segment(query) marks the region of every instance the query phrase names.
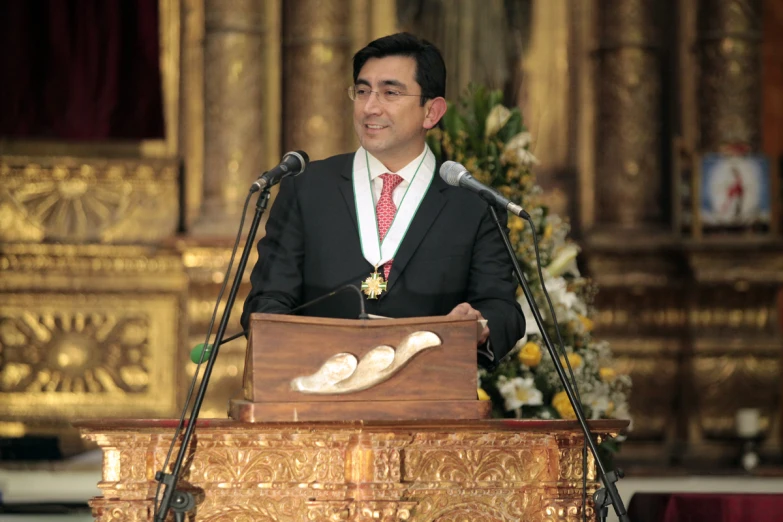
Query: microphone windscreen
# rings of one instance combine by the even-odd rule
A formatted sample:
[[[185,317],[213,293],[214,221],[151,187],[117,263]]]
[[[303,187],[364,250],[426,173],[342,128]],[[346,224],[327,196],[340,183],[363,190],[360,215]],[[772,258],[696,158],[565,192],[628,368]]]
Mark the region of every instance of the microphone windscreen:
[[[309,157],[307,153],[298,149],[297,151],[293,151],[286,154],[292,156],[299,160],[297,165],[298,169],[296,168],[293,170],[298,170],[295,175],[301,174],[305,169],[309,163]]]
[[[307,153],[303,151],[299,150],[295,152],[297,152],[303,158],[305,165],[309,164],[309,157]]]
[[[205,343],[198,343],[191,351],[190,358],[193,363],[198,364],[201,362],[205,362],[209,359],[212,349],[212,344],[207,344],[205,349]],[[202,353],[203,355],[203,361],[202,358]]]
[[[463,172],[466,172],[465,167],[458,163],[453,161],[445,161],[441,166],[439,173],[442,179],[448,184],[454,186],[459,186],[459,180]]]

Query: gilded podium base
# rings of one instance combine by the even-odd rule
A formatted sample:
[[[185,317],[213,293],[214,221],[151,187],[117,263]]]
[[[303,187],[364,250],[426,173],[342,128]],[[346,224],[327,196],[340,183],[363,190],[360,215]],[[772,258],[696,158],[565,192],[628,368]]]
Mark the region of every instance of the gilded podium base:
[[[582,435],[575,421],[519,421],[497,420],[475,421],[299,423],[241,423],[230,420],[202,420],[195,431],[192,448],[181,473],[180,488],[194,493],[197,506],[190,520],[205,521],[358,522],[381,521],[442,522],[579,521],[582,515]],[[103,450],[102,496],[90,501],[96,520],[152,521],[156,488],[155,473],[162,467],[176,421],[134,421],[90,421],[76,424],[85,438],[96,442]],[[590,427],[601,439],[617,433],[628,424],[624,421],[593,421]],[[588,457],[588,498],[598,486],[594,461]],[[593,517],[593,508],[587,505],[588,517]]]

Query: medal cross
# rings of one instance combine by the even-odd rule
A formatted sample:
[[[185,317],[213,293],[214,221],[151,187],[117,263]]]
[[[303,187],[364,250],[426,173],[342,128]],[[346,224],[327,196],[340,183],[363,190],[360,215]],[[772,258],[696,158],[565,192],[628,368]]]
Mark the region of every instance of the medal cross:
[[[361,283],[361,290],[366,294],[369,299],[378,299],[378,296],[382,294],[387,288],[387,284],[382,275],[377,272],[377,270]]]

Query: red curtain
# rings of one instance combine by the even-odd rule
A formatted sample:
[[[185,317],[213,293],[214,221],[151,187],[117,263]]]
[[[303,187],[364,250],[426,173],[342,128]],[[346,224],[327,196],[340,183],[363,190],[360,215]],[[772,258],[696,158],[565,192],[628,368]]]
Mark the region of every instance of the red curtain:
[[[136,140],[164,137],[161,78],[159,66],[158,0],[0,0],[0,137],[20,139],[43,138],[62,140],[83,140],[100,141],[120,139]]]

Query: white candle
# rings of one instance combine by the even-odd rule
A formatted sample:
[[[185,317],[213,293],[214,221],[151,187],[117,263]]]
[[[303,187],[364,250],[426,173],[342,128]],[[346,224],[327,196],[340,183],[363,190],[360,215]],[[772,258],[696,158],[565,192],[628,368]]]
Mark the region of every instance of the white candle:
[[[749,438],[756,437],[760,431],[760,413],[758,409],[754,408],[743,408],[736,411],[736,429],[739,436],[743,438]]]

